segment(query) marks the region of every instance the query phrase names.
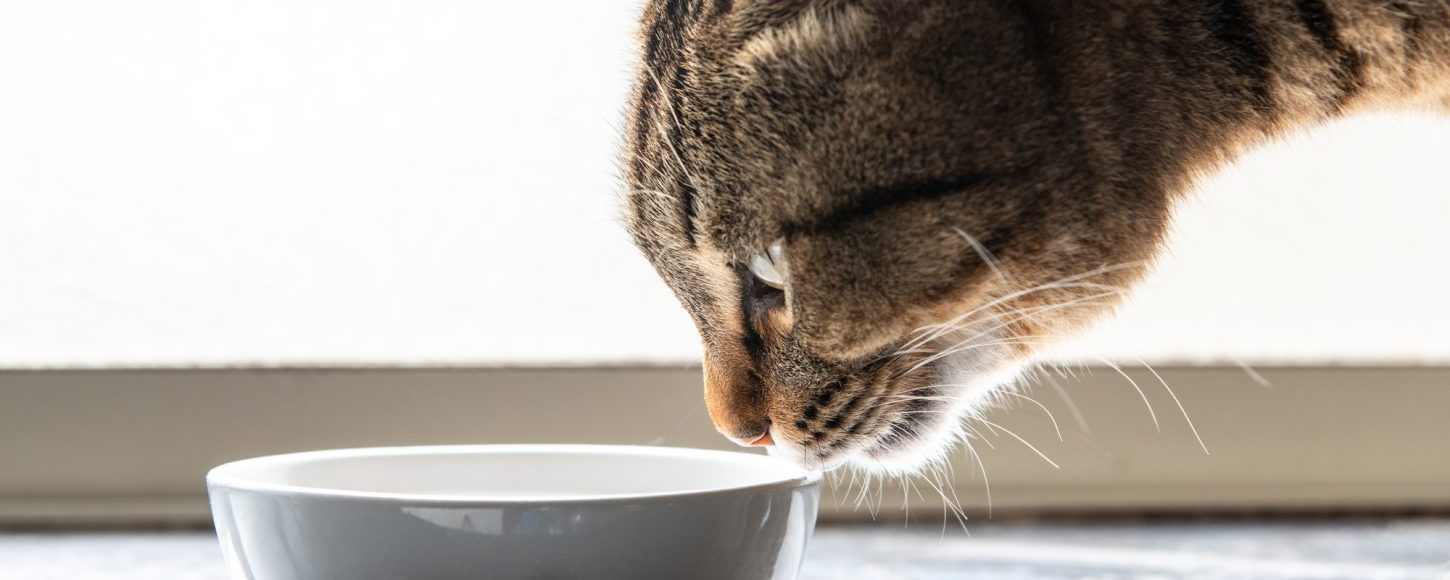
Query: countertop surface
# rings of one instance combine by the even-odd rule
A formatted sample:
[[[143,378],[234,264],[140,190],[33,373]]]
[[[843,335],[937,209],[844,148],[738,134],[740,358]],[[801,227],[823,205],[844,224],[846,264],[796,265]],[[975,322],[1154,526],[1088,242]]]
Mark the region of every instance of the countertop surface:
[[[1109,580],[1220,580],[1237,579],[1450,580],[1450,520],[1417,519],[1287,522],[1049,524],[972,524],[969,536],[961,530],[922,524],[907,529],[889,525],[822,528],[814,539],[801,580],[955,579],[1012,580],[1080,579]],[[172,533],[0,534],[0,580],[226,580],[215,537],[201,531]]]

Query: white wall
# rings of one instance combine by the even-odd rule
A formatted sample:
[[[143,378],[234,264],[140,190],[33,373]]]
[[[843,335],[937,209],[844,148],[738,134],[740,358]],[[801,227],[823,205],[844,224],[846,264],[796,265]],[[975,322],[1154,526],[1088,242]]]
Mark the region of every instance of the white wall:
[[[1263,363],[1450,363],[1450,250],[1450,117],[1425,114],[1383,115],[1356,118],[1305,132],[1258,150],[1223,172],[1204,181],[1181,208],[1169,247],[1154,274],[1116,318],[1066,351],[1074,355],[1096,354],[1131,360],[1135,355],[1156,362],[1225,362],[1233,358]]]
[[[691,361],[698,348],[691,326],[617,225],[615,159],[636,2],[274,1],[56,0],[0,3],[0,367]],[[1357,120],[1263,152],[1208,185],[1180,220],[1181,240],[1120,321],[1069,352],[1190,362],[1234,356],[1257,361],[1450,361],[1450,306],[1440,297],[1450,280],[1442,265],[1450,242],[1450,122],[1425,116]]]

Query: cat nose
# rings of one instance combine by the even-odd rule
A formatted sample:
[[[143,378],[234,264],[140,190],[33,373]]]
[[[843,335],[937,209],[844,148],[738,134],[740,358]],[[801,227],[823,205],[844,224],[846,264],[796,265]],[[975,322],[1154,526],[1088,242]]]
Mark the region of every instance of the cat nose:
[[[733,442],[743,447],[761,447],[770,446],[774,444],[773,440],[768,429],[765,432],[757,435],[737,436],[726,436]]]
[[[771,426],[763,383],[750,369],[748,359],[736,358],[718,351],[707,354],[704,360],[705,395],[710,418],[720,433],[737,444],[749,447],[769,446],[774,443],[769,431]]]

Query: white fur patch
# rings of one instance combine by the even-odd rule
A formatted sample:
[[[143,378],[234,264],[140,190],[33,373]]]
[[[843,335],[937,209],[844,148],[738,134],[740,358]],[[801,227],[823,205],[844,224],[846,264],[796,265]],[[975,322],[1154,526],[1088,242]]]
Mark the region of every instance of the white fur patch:
[[[952,402],[915,440],[892,447],[890,454],[857,461],[858,465],[869,470],[895,475],[915,472],[923,466],[942,461],[967,434],[962,425],[967,418],[978,416],[993,405],[994,395],[1000,389],[1014,385],[1023,367],[1023,362],[1017,360],[1009,347],[999,346],[964,350],[944,358],[939,366],[944,395]],[[989,344],[997,340],[997,332],[978,338],[977,344]]]
[[[1026,362],[1004,340],[1001,332],[996,330],[962,330],[960,334],[973,337],[968,342],[957,342],[948,337],[937,338],[954,348],[934,364],[939,376],[935,386],[949,403],[937,409],[929,420],[918,420],[919,430],[913,438],[896,440],[888,449],[863,453],[859,448],[836,454],[824,461],[806,453],[802,447],[791,442],[786,434],[773,429],[772,436],[776,443],[768,453],[808,468],[829,471],[847,462],[868,472],[894,476],[917,472],[928,465],[944,463],[959,442],[964,440],[971,432],[962,426],[969,419],[980,416],[999,402],[1001,389],[1014,388]]]

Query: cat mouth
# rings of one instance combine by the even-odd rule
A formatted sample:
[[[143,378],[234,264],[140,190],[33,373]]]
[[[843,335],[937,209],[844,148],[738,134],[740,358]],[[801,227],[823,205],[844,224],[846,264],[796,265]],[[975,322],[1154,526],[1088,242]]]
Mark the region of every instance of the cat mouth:
[[[925,423],[915,419],[900,418],[880,424],[873,432],[856,435],[827,451],[814,450],[810,447],[784,441],[778,438],[777,444],[769,448],[770,455],[787,459],[805,468],[829,472],[850,465],[876,472],[902,473],[915,471],[930,462],[931,458],[942,455],[952,440],[950,435],[936,432],[935,422]]]
[[[804,468],[829,472],[837,469],[857,459],[862,452],[879,444],[881,427],[875,427],[871,433],[861,433],[864,426],[873,424],[879,420],[880,410],[874,410],[863,415],[851,424],[839,426],[839,433],[833,436],[827,435],[823,440],[821,431],[798,437],[776,434],[772,435],[775,443],[767,449],[770,455],[786,459]]]
[[[950,416],[949,405],[943,404],[909,406],[907,410],[897,411],[897,416],[887,423],[854,453],[853,463],[873,471],[882,471],[890,473],[904,473],[916,471],[925,465],[944,456],[954,440],[956,419]]]
[[[947,460],[958,442],[966,438],[964,425],[970,417],[981,413],[990,406],[991,393],[1002,385],[1013,382],[1021,368],[1021,362],[998,359],[987,364],[979,357],[949,357],[932,366],[934,380],[922,383],[888,385],[871,395],[866,395],[859,404],[871,410],[852,423],[841,427],[840,437],[823,445],[810,437],[793,437],[788,433],[775,433],[771,454],[786,458],[806,468],[829,471],[848,465],[870,472],[898,475],[917,472],[929,465]]]
[[[849,464],[869,470],[897,473],[914,471],[929,462],[930,457],[938,456],[949,446],[952,439],[949,433],[940,433],[940,424],[951,422],[942,415],[948,412],[947,405],[913,402],[908,404],[886,405],[866,414],[844,429],[845,436],[824,448],[809,443],[803,444],[781,437],[775,437],[776,444],[769,451],[772,455],[783,457],[809,469],[831,471]]]

